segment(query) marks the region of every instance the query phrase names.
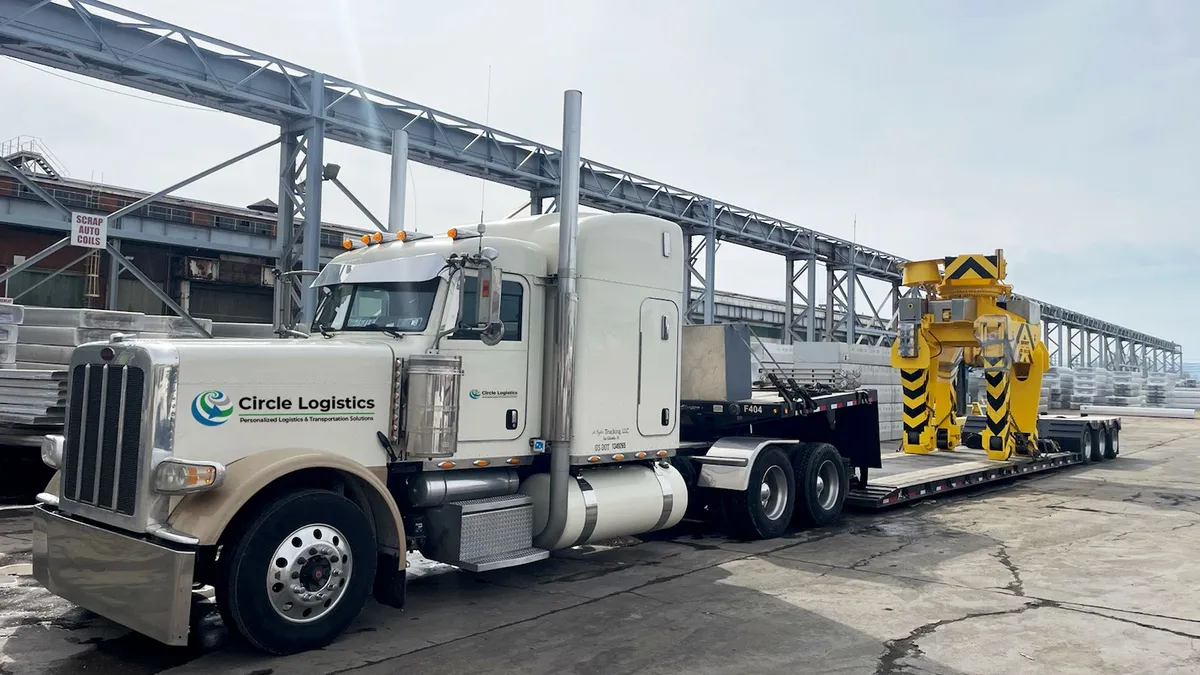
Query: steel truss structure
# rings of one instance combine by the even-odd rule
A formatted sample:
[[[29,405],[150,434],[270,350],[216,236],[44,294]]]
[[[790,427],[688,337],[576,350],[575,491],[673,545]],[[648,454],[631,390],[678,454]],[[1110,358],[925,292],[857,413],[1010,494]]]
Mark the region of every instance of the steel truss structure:
[[[390,153],[394,131],[405,130],[409,159],[529,192],[531,213],[543,213],[545,200],[558,194],[561,154],[558,149],[96,0],[0,0],[0,54],[272,124],[280,129],[279,207],[274,252],[283,283],[276,284],[276,320],[285,330],[313,316],[316,294],[302,282],[305,272],[318,269],[324,141],[331,140]],[[720,242],[729,242],[786,257],[784,342],[843,339],[852,343],[887,344],[891,338],[904,258],[812,230],[584,158],[580,168],[580,204],[610,212],[644,213],[669,219],[682,225],[692,251],[685,283],[702,291],[687,313],[707,322],[715,319],[716,250]],[[1043,321],[1056,363],[1075,363],[1077,352],[1090,362],[1179,370],[1182,361],[1180,345],[1043,302]],[[880,304],[872,301],[863,284],[864,277],[892,285]],[[816,281],[822,268],[825,276],[823,319],[818,323]],[[1098,348],[1071,351],[1081,342]],[[1076,339],[1058,338],[1065,331]]]

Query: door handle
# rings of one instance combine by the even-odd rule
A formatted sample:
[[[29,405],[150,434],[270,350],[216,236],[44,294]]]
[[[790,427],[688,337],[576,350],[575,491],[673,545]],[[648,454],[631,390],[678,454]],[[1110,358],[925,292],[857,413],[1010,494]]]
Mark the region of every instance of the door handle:
[[[506,411],[506,429],[510,430],[514,430],[518,428],[518,411],[515,409],[510,409]]]

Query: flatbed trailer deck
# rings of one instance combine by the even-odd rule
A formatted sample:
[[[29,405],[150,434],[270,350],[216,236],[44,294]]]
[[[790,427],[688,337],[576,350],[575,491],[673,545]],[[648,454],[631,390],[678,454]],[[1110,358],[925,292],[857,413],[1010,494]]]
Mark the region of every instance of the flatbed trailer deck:
[[[1120,418],[1111,416],[1087,416],[1047,415],[1039,418],[1039,435],[1055,441],[1062,449],[1058,452],[1044,452],[1035,457],[1018,456],[1006,461],[989,460],[981,448],[964,446],[952,451],[942,451],[923,455],[898,452],[883,456],[882,467],[871,472],[867,485],[855,484],[847,496],[846,504],[861,509],[881,509],[987,483],[994,483],[1025,475],[1053,470],[1067,466],[1115,458],[1119,452]],[[982,430],[984,422],[982,417],[970,416],[963,425],[964,437],[968,439]]]

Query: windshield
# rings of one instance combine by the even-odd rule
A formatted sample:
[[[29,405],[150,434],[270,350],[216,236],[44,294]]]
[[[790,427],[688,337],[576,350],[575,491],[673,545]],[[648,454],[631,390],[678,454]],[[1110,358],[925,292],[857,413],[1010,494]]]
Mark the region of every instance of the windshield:
[[[313,326],[313,330],[356,331],[388,330],[410,332],[420,332],[425,330],[434,302],[440,279],[434,278],[427,281],[353,284],[343,284],[331,287],[322,301]]]

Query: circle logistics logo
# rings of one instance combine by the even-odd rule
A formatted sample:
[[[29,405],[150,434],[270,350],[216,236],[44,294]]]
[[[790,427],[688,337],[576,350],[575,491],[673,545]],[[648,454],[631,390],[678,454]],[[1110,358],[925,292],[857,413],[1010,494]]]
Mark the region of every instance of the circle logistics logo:
[[[472,399],[478,399],[482,396],[480,390],[476,389],[471,389],[468,395]]]
[[[196,421],[203,425],[211,427],[219,426],[228,420],[232,415],[233,407],[228,397],[223,392],[215,390],[209,390],[201,393],[194,398],[191,407],[192,414]]]

